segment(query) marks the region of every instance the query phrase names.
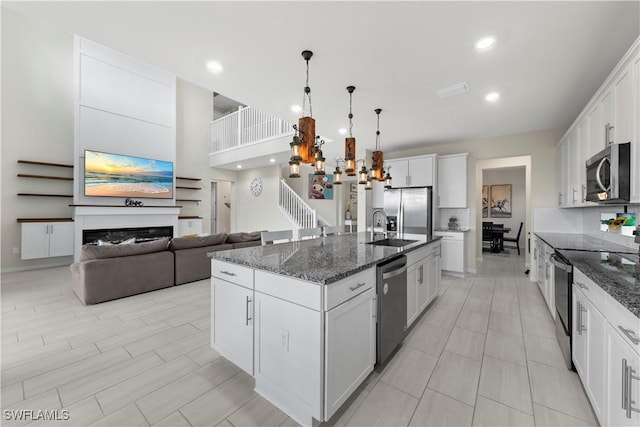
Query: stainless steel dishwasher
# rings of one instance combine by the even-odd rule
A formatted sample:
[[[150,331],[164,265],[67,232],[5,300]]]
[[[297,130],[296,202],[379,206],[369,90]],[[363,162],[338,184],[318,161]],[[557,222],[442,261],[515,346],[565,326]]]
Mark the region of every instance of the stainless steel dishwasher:
[[[384,363],[404,338],[407,331],[407,256],[401,255],[389,261],[377,265],[377,295],[378,305],[377,328],[377,342],[376,363],[380,365]]]

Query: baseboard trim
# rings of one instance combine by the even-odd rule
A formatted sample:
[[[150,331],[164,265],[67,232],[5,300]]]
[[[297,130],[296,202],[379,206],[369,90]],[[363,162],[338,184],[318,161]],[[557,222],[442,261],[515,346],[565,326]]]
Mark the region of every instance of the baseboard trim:
[[[43,269],[55,267],[65,266],[69,266],[73,262],[65,261],[60,262],[25,266],[13,267],[4,268],[0,269],[0,273],[4,274],[7,273],[19,272],[33,270]]]

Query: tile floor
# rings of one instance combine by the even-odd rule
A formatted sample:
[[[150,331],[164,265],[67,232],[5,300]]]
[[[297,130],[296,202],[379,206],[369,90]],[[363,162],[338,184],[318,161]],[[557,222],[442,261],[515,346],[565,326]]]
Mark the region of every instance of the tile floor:
[[[253,391],[253,379],[210,349],[209,284],[206,280],[92,306],[83,306],[70,289],[68,267],[2,274],[2,380],[1,385],[2,425],[79,426],[291,426],[297,423]],[[374,372],[327,425],[344,426],[586,426],[597,425],[576,373],[565,370],[555,338],[553,324],[537,286],[527,280],[522,257],[496,257],[487,255],[475,274],[462,279],[444,275],[442,293],[415,324],[401,348],[381,372]],[[6,420],[6,410],[68,410],[68,421]]]

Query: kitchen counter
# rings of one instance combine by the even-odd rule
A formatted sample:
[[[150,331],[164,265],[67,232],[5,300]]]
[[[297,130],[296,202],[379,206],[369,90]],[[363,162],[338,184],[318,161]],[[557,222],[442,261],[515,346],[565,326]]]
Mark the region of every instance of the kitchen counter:
[[[637,250],[610,242],[596,236],[583,234],[561,233],[544,233],[535,232],[534,234],[556,250],[560,250],[595,251],[637,254]]]
[[[444,228],[438,228],[434,229],[434,231],[443,232],[453,232],[464,233],[470,231],[470,229],[466,228],[459,228],[454,230],[452,229],[446,228],[442,227]]]
[[[440,240],[440,237],[429,238],[425,235],[409,234],[396,234],[393,238],[413,240],[417,241],[402,247],[390,247],[370,244],[370,233],[366,232],[337,235],[278,244],[221,251],[209,253],[210,258],[242,265],[311,282],[323,284],[330,284],[374,266],[379,263],[391,259],[401,253],[406,253],[434,242]]]
[[[640,318],[640,268],[638,255],[603,252],[590,252],[574,250],[559,250],[558,252],[574,266],[592,280],[628,310]]]
[[[630,248],[606,241],[595,236],[564,233],[537,233],[533,233],[566,258],[569,262],[597,284],[623,306],[635,315],[640,318],[640,267],[637,252]]]

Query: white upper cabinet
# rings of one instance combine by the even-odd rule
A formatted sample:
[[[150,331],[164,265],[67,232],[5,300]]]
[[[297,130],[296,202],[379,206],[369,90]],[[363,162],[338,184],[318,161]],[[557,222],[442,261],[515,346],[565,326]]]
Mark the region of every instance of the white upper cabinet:
[[[390,173],[392,177],[392,187],[394,188],[434,186],[434,171],[435,155],[422,156],[401,159],[387,160],[386,162],[391,168]]]
[[[468,153],[463,153],[454,155],[442,156],[438,157],[438,207],[443,208],[467,208],[467,163]]]
[[[631,202],[640,202],[640,73],[639,69],[640,53],[640,39],[637,39],[572,125],[557,146],[558,166],[558,206],[563,207],[577,207],[593,204],[585,201],[586,190],[585,161],[606,148],[606,144],[631,142],[632,151],[631,171],[632,175]]]

